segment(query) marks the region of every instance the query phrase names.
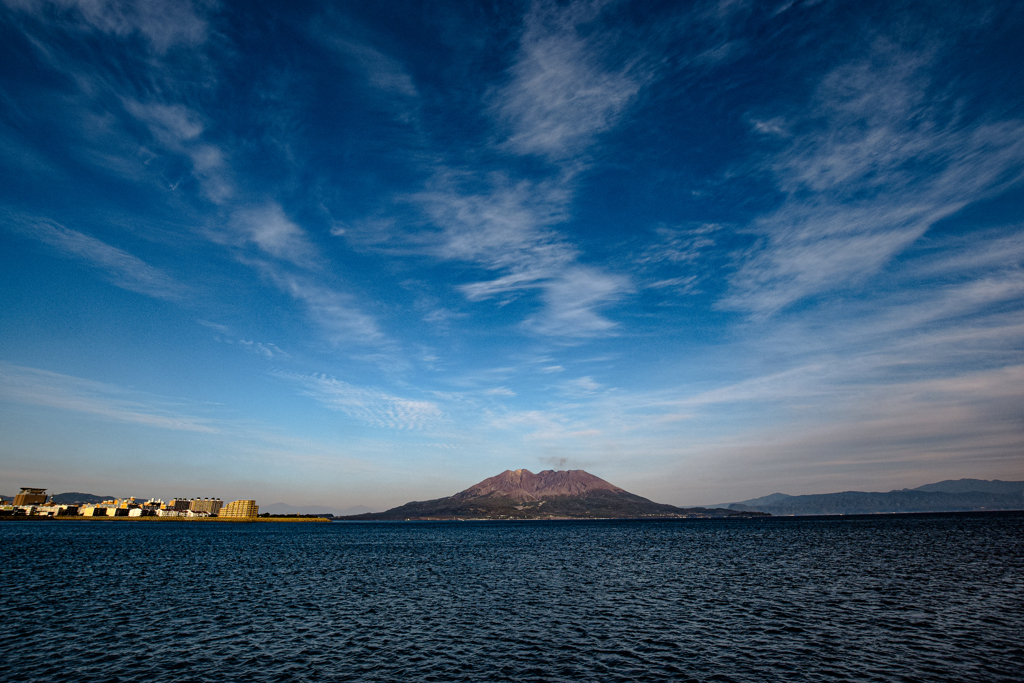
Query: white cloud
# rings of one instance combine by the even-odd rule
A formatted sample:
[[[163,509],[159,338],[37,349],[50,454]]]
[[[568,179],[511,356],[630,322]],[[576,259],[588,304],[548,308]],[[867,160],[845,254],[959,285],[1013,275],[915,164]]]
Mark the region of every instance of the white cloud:
[[[147,123],[150,131],[165,146],[176,148],[200,136],[203,132],[205,127],[202,119],[196,112],[180,104],[171,104],[151,103],[145,104],[127,98],[124,103],[127,110],[135,117]]]
[[[246,349],[270,359],[280,357],[289,358],[291,356],[272,343],[255,342],[250,340],[239,340],[237,343]]]
[[[218,332],[223,335],[228,335],[231,333],[229,327],[225,325],[213,322],[200,319],[196,321],[203,326],[214,330]]]
[[[621,66],[616,72],[603,69],[599,35],[587,37],[581,26],[594,18],[594,3],[579,3],[558,7],[537,2],[526,20],[526,29],[521,39],[518,62],[511,69],[512,81],[493,95],[493,114],[510,129],[506,147],[520,154],[539,154],[554,160],[563,160],[586,151],[597,135],[612,128],[640,89],[640,83],[628,73],[628,65]]]
[[[331,410],[343,412],[353,418],[375,427],[405,430],[420,430],[442,419],[443,415],[436,403],[430,401],[402,398],[379,390],[360,387],[320,374],[309,375],[275,372],[274,375],[298,384],[302,393],[313,398]]]
[[[647,265],[664,263],[675,264],[682,264],[696,261],[704,254],[716,246],[715,234],[723,229],[719,224],[702,224],[697,226],[679,227],[658,226],[655,231],[658,236],[658,241],[644,249],[635,259],[638,264]]]
[[[570,196],[563,183],[557,181],[512,183],[498,176],[491,179],[492,188],[484,192],[467,192],[460,187],[459,178],[451,174],[438,174],[428,190],[413,197],[428,214],[434,223],[443,229],[441,242],[434,247],[442,258],[476,262],[492,270],[510,269],[518,273],[549,270],[571,262],[577,252],[551,227],[567,219]]]
[[[310,267],[316,264],[317,256],[316,251],[303,230],[286,216],[279,204],[271,202],[262,206],[239,209],[232,216],[231,224],[235,231],[245,239],[254,243],[267,254],[293,263],[302,267]]]
[[[350,65],[355,64],[373,87],[389,94],[412,98],[417,97],[418,94],[412,79],[401,64],[395,59],[381,52],[368,44],[324,35],[326,42],[346,57]]]
[[[1020,178],[1024,152],[1024,121],[948,122],[944,101],[927,98],[928,72],[935,64],[922,56],[909,55],[881,42],[870,59],[840,67],[824,78],[811,105],[792,117],[789,149],[766,163],[790,197],[777,210],[753,223],[753,230],[763,241],[746,255],[732,281],[732,291],[722,305],[766,316],[793,302],[835,288],[863,282],[923,235],[937,221],[953,214],[968,204],[994,195]]]
[[[26,217],[11,218],[9,224],[17,232],[28,235],[55,249],[65,256],[77,259],[99,270],[106,280],[118,287],[161,299],[176,300],[184,296],[188,291],[186,287],[164,272],[149,265],[140,259],[95,238],[65,227],[49,219]]]
[[[204,193],[209,200],[217,204],[224,204],[234,193],[224,153],[219,147],[200,141],[206,126],[203,117],[192,109],[180,104],[166,104],[158,102],[142,103],[130,98],[123,98],[123,103],[126,111],[145,124],[162,151],[187,157],[192,161],[193,174],[200,183]]]
[[[593,267],[577,266],[563,271],[554,279],[545,284],[542,299],[546,305],[542,312],[525,321],[526,328],[546,335],[576,337],[584,337],[610,334],[617,324],[596,313],[596,308],[619,300],[624,293],[632,291],[632,285],[628,277],[604,273]]]
[[[209,420],[182,414],[160,407],[165,400],[124,389],[113,385],[10,364],[0,361],[0,398],[19,403],[72,411],[121,422],[173,430],[209,433],[215,433],[219,431]]]
[[[76,9],[84,23],[104,32],[124,36],[140,33],[146,37],[157,52],[163,53],[175,46],[196,46],[205,41],[208,34],[208,23],[195,10],[211,3],[182,0],[3,0],[8,6],[37,14],[44,14],[50,7]]]
[[[311,319],[327,332],[329,340],[335,344],[357,343],[362,344],[378,344],[385,341],[385,337],[372,317],[360,311],[357,307],[353,296],[318,285],[305,278],[281,272],[264,266],[264,270],[281,289],[297,300],[304,304]]]
[[[577,249],[550,227],[565,219],[568,201],[564,179],[542,183],[509,183],[497,180],[491,193],[465,193],[450,179],[438,178],[433,189],[415,197],[441,229],[440,240],[431,250],[443,259],[468,261],[487,269],[506,273],[495,279],[464,284],[459,288],[469,301],[479,301],[527,290],[539,290],[544,309],[523,323],[527,329],[544,335],[585,337],[611,333],[616,324],[597,313],[600,308],[616,301],[633,288],[629,278],[577,263]]]
[[[595,381],[592,377],[586,376],[575,379],[565,381],[558,385],[558,389],[562,394],[573,397],[590,397],[595,395],[603,389],[602,385]]]

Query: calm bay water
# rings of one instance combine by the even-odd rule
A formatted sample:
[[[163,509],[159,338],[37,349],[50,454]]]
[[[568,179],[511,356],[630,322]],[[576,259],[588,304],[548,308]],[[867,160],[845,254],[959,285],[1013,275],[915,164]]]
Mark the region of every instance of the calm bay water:
[[[654,680],[747,681],[1024,681],[1024,513],[740,521],[297,524],[235,524],[172,522],[0,522],[5,567],[0,572],[4,636],[0,641],[0,670],[23,681],[650,681]]]

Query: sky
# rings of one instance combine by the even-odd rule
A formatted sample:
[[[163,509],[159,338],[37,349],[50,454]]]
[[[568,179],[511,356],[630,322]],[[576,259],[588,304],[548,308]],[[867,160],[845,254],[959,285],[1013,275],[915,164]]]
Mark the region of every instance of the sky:
[[[1024,5],[1014,2],[366,2],[163,0],[0,0],[0,493],[28,486],[120,496],[213,496],[302,505],[388,507],[452,494],[505,469],[583,469],[657,502],[692,506],[742,500],[775,492],[887,491],[953,478],[1024,480],[1024,90]]]

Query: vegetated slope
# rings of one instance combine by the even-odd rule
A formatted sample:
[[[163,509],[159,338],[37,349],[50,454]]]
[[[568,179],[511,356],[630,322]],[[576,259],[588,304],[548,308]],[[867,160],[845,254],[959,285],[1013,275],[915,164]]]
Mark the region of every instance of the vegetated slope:
[[[411,502],[384,512],[346,517],[352,520],[457,519],[626,518],[651,517],[709,517],[754,516],[758,514],[724,509],[683,508],[657,503],[626,491],[582,470],[557,471],[549,470],[535,474],[527,470],[509,470],[483,481],[452,496],[435,500]]]

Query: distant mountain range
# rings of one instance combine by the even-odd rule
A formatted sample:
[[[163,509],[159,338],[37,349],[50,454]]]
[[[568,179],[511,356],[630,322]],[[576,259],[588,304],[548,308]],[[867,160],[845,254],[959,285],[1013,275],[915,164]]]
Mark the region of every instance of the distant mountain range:
[[[91,504],[100,503],[106,500],[112,500],[113,496],[99,496],[87,493],[73,492],[68,492],[52,495],[52,502],[58,504]]]
[[[683,508],[657,503],[626,491],[582,470],[557,471],[548,470],[535,474],[526,469],[508,470],[449,497],[428,501],[412,502],[384,512],[348,516],[347,520],[406,520],[496,519],[630,518],[737,517],[761,516],[763,512],[721,509]]]
[[[559,518],[710,517],[772,515],[823,515],[1000,510],[1024,510],[1024,481],[979,480],[975,479],[948,480],[914,488],[880,492],[851,491],[797,496],[775,493],[754,499],[705,507],[683,508],[657,503],[628,492],[582,470],[558,471],[549,470],[534,474],[527,470],[508,470],[449,497],[411,503],[383,512],[375,512],[365,505],[342,509],[320,506],[294,506],[277,502],[262,507],[260,511],[276,515],[299,514],[328,514],[347,519],[372,520],[486,518],[536,519]],[[98,503],[113,497],[77,492],[54,494],[53,501],[59,504],[83,504]],[[9,502],[14,495],[2,497]]]
[[[885,492],[867,492],[851,491],[823,494],[793,496],[779,493],[740,502],[723,504],[726,508],[739,511],[760,511],[779,516],[790,515],[816,515],[970,511],[993,510],[1024,510],[1024,481],[961,479],[948,480],[911,489],[904,489]]]

